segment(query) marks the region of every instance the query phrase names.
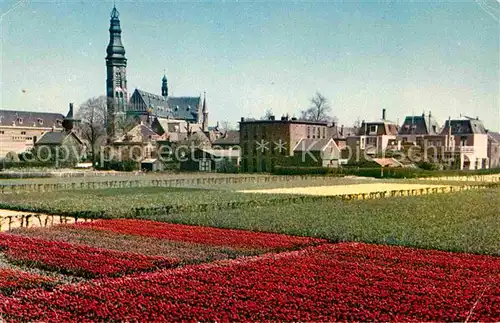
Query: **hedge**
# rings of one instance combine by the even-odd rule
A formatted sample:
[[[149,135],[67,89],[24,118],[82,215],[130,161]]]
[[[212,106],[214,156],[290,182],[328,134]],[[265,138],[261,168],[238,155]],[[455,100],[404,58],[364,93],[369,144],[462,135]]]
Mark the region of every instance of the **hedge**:
[[[347,167],[336,168],[314,167],[294,167],[276,166],[274,169],[273,174],[278,175],[313,175],[336,176],[342,176],[351,175],[364,177],[385,178],[414,178],[437,177],[462,176],[487,175],[490,174],[500,174],[500,168],[490,169],[484,169],[471,171],[449,170],[424,170],[417,168],[369,168]]]

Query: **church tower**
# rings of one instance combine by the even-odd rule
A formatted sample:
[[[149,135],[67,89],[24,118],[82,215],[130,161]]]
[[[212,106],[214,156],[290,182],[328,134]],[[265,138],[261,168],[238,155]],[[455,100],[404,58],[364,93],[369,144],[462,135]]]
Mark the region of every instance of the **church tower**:
[[[168,96],[168,87],[166,74],[165,73],[162,79],[162,85],[161,89],[162,97],[164,97],[166,99]]]
[[[108,136],[113,140],[116,136],[116,124],[119,118],[123,118],[126,111],[126,105],[128,100],[127,91],[127,85],[126,72],[127,60],[125,57],[125,50],[121,40],[121,30],[118,10],[114,6],[110,15],[110,26],[109,30],[110,36],[110,40],[107,49],[106,63],[107,71],[107,79],[106,83],[107,89],[107,124]]]

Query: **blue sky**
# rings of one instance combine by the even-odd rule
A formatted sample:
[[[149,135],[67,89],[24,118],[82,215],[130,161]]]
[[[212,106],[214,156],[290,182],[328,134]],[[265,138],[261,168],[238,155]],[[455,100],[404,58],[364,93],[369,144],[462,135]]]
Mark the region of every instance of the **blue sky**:
[[[293,115],[308,107],[310,98],[318,90],[330,100],[334,115],[345,125],[351,125],[357,119],[371,120],[380,118],[382,108],[386,108],[389,119],[402,122],[406,115],[431,111],[440,121],[463,114],[483,119],[488,128],[500,130],[499,3],[495,0],[483,0],[464,2],[354,1],[237,2],[122,1],[116,0],[123,30],[122,37],[128,60],[128,88],[130,95],[135,87],[160,94],[161,79],[166,68],[170,94],[195,96],[206,91],[211,125],[218,120],[229,120],[235,125],[241,117],[261,117],[268,108],[279,116],[286,113]],[[1,86],[0,109],[66,112],[69,101],[78,105],[90,97],[105,94],[105,52],[108,41],[109,14],[113,5],[113,1],[77,0],[55,1],[20,1],[0,0],[1,24]],[[8,12],[18,2],[18,7]]]

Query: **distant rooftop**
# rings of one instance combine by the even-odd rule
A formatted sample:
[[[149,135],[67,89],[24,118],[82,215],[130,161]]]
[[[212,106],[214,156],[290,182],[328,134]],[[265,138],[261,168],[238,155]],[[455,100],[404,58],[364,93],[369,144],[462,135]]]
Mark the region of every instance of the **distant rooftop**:
[[[305,124],[320,125],[327,126],[332,124],[331,122],[325,121],[320,121],[302,120],[292,117],[282,117],[279,119],[272,117],[269,119],[259,119],[243,118],[242,116],[240,123],[241,124],[248,123],[252,123],[257,124],[255,123],[270,124],[274,123],[277,124]]]

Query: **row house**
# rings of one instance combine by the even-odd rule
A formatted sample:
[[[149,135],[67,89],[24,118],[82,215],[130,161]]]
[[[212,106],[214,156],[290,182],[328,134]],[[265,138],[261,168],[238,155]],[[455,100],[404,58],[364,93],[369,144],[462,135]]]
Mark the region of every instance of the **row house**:
[[[348,137],[346,143],[352,151],[363,151],[368,155],[374,156],[382,153],[392,146],[397,139],[398,131],[398,125],[392,121],[386,120],[386,111],[384,108],[382,114],[382,119],[378,121],[367,122],[363,121],[356,135]]]
[[[444,163],[455,169],[466,170],[472,170],[492,167],[490,160],[492,154],[496,152],[493,141],[490,137],[482,122],[478,119],[466,118],[467,119],[447,120],[444,126],[439,133],[426,134],[418,137],[415,142],[408,145],[418,147],[424,161],[436,163]],[[409,150],[407,145],[405,151]]]

